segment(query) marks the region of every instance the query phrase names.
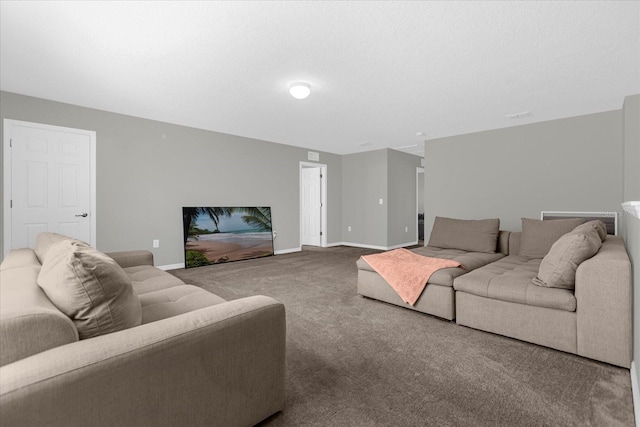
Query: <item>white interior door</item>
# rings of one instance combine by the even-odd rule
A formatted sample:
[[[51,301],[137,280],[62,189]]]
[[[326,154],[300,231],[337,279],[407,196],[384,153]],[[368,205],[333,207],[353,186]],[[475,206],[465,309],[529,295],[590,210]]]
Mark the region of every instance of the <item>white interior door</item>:
[[[321,240],[321,211],[322,207],[321,198],[321,168],[301,168],[301,245],[307,245],[320,246]]]
[[[5,252],[11,249],[23,247],[33,247],[38,233],[45,231],[55,232],[77,238],[95,246],[95,132],[30,123],[5,120],[5,155],[10,155],[7,160],[10,172],[8,177],[5,169],[5,177],[9,182],[5,183],[5,207],[8,199],[9,216],[5,210]]]

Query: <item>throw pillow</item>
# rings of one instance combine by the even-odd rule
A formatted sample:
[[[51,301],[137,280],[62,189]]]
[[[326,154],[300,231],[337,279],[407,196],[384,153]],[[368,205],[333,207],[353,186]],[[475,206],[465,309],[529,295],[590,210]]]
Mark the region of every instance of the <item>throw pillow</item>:
[[[130,278],[113,259],[91,247],[82,245],[76,241],[67,239],[59,242],[51,247],[38,276],[38,284],[54,304],[73,321],[78,331],[80,339],[93,337],[140,325],[141,321],[141,306],[138,297],[134,294]]]
[[[86,243],[61,234],[50,232],[40,232],[36,238],[36,241],[34,251],[37,257],[41,264],[44,264],[46,258],[52,246],[64,240],[72,240],[77,241],[79,245],[90,246]]]
[[[582,229],[565,234],[553,244],[548,254],[542,259],[537,277],[533,278],[533,283],[540,286],[569,289],[575,289],[575,277],[578,266],[584,261],[595,255],[599,250],[602,245],[601,239],[596,229]]]
[[[571,231],[576,227],[584,222],[583,219],[577,218],[549,220],[541,220],[522,218],[522,231],[521,238],[520,255],[530,258],[537,258],[542,259],[549,251],[554,243],[563,235]]]
[[[591,230],[595,230],[600,238],[601,242],[605,241],[607,237],[607,231],[605,223],[600,220],[592,220],[578,226],[571,231],[576,233],[587,232]]]
[[[477,252],[495,253],[497,248],[497,242],[499,231],[500,219],[466,220],[454,219],[442,217],[436,217],[434,223],[431,233],[428,245],[433,247],[455,249]]]

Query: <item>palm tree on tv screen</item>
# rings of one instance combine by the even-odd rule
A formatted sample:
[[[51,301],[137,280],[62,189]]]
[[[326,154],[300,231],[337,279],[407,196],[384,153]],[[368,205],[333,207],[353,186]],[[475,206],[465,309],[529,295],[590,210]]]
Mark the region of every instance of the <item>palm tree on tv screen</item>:
[[[220,217],[225,216],[229,217],[233,211],[233,208],[217,207],[183,207],[183,220],[184,242],[185,246],[186,246],[188,235],[192,225],[195,224],[196,220],[199,216],[204,214],[210,217],[217,229],[218,227]]]
[[[245,223],[256,229],[260,231],[267,232],[272,231],[271,212],[270,207],[245,207],[236,209],[246,215],[241,216]]]

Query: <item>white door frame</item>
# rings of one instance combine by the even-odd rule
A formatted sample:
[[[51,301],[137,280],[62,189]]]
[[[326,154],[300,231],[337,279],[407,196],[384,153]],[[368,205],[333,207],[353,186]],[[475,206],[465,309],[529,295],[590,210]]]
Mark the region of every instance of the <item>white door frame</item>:
[[[4,255],[8,254],[11,249],[12,234],[11,219],[11,202],[12,176],[11,165],[12,161],[11,146],[11,130],[13,126],[27,126],[45,130],[66,132],[83,134],[89,136],[90,140],[90,161],[91,193],[91,212],[90,219],[91,239],[90,244],[95,248],[97,243],[96,231],[96,132],[87,130],[63,127],[37,123],[7,119],[3,119],[3,126],[4,130],[3,141],[3,178],[4,182],[3,189],[4,222],[3,227]]]
[[[319,168],[322,174],[321,185],[321,223],[320,230],[321,232],[320,247],[327,247],[327,185],[326,187],[327,179],[327,165],[323,164],[300,161],[299,172],[300,202],[299,203],[300,209],[302,209],[302,168]],[[300,221],[299,239],[300,243],[300,247],[302,247],[302,221]],[[301,217],[301,210],[300,215]]]
[[[419,222],[418,218],[419,208],[419,200],[420,196],[419,191],[420,191],[419,187],[420,174],[422,173],[423,174],[422,178],[424,179],[424,168],[420,167],[416,167],[416,212],[415,216],[416,220],[416,242],[420,241],[419,240]],[[423,196],[424,199],[424,193],[422,196]]]

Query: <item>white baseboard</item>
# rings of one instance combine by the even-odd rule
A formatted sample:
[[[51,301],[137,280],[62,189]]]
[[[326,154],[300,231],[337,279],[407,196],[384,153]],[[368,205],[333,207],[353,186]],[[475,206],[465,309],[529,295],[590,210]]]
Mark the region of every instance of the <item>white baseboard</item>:
[[[634,360],[632,361],[630,370],[632,391],[634,409],[635,423],[637,426],[640,425],[640,392],[637,373]]]
[[[173,264],[160,266],[156,266],[156,268],[163,270],[170,270],[186,268],[184,263],[179,263],[177,264]]]
[[[382,250],[386,250],[386,248],[381,246],[363,244],[347,242],[336,242],[331,244],[331,246],[345,246],[362,248],[371,249]]]
[[[417,240],[412,242],[408,242],[392,246],[388,247],[387,250],[389,250],[406,247],[409,246],[413,246],[418,244]]]
[[[160,266],[156,266],[156,268],[167,271],[168,270],[182,269],[186,267],[184,263],[178,263],[176,264],[164,265]],[[300,247],[296,248],[293,248],[275,251],[274,255],[275,254],[277,255],[279,254],[283,254],[297,252],[301,251]]]
[[[356,243],[348,242],[344,242],[332,243],[331,246],[346,246],[362,248],[369,249],[381,250],[385,251],[404,247],[409,246],[417,245],[419,241],[414,241],[412,242],[408,242],[391,246],[384,246],[372,245]]]
[[[334,247],[344,245],[340,242],[335,242],[331,243],[327,243],[325,247]]]
[[[417,244],[419,242],[414,241],[388,247],[362,244],[346,242],[337,242],[329,243],[324,247],[347,246],[356,247],[369,249],[382,250],[390,250],[408,246],[412,246]],[[174,264],[159,266],[155,266],[162,270],[170,270],[181,269],[185,268],[185,263],[178,263]],[[290,253],[299,252],[303,249],[300,247],[278,250],[273,253],[276,255],[286,254]]]
[[[297,252],[301,251],[301,247],[296,247],[298,248],[292,248],[280,250],[275,251],[274,254],[277,255],[291,253]]]

